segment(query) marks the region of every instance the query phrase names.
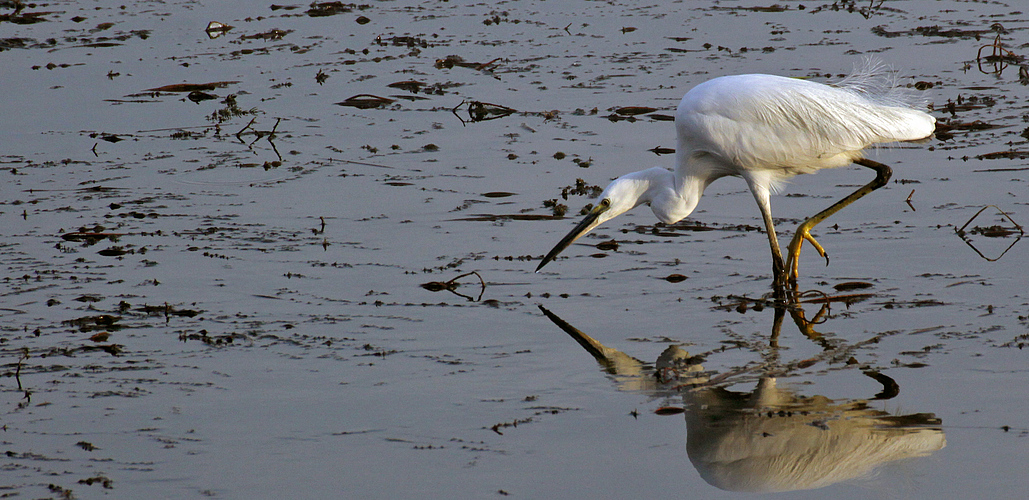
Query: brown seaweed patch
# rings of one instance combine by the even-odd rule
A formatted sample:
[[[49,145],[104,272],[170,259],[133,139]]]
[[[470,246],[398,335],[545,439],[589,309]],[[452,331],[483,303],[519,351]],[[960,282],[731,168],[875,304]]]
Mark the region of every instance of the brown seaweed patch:
[[[49,21],[42,16],[57,14],[60,12],[52,11],[47,11],[29,12],[21,13],[20,10],[24,5],[19,2],[13,2],[18,6],[14,13],[0,15],[0,22],[11,22],[12,24],[25,25]]]
[[[60,323],[75,327],[81,332],[88,332],[96,330],[113,330],[120,329],[122,326],[116,323],[122,319],[118,316],[108,315],[101,315],[87,316],[63,321]]]
[[[627,106],[625,107],[616,108],[614,111],[616,114],[624,116],[634,116],[647,114],[658,110],[656,108],[640,106]]]
[[[354,107],[360,109],[369,109],[382,107],[394,103],[394,99],[368,94],[359,94],[347,98],[343,101],[334,103],[336,105]]]
[[[416,93],[427,84],[424,82],[413,80],[407,80],[405,81],[395,82],[387,85],[387,87],[399,89],[408,91],[414,93]]]
[[[137,308],[136,310],[150,316],[163,316],[167,319],[173,316],[182,317],[187,317],[191,318],[199,315],[202,311],[190,309],[179,309],[169,304],[166,303],[162,305],[149,305],[145,304]]]
[[[187,93],[197,91],[210,91],[219,88],[224,88],[230,85],[239,83],[238,81],[222,81],[218,82],[214,82],[198,84],[172,84],[154,88],[144,89],[148,92],[183,92]]]
[[[105,239],[109,239],[112,241],[116,241],[118,237],[126,235],[127,233],[86,232],[70,232],[61,235],[61,238],[67,241],[80,242],[85,243],[85,246],[90,246]]]
[[[211,335],[205,328],[197,332],[183,332],[179,334],[179,340],[183,342],[194,340],[199,341],[211,346],[223,346],[232,344],[237,340],[250,340],[246,335],[233,332],[219,335]]]
[[[323,17],[352,12],[355,10],[364,10],[372,7],[366,4],[359,5],[352,3],[344,3],[340,1],[333,1],[331,2],[317,2],[310,4],[310,8],[305,13],[311,17]]]
[[[577,178],[575,181],[574,185],[566,186],[561,189],[561,197],[567,201],[569,195],[582,196],[586,196],[589,198],[594,198],[604,191],[600,185],[591,185],[585,182],[583,179]]]
[[[241,36],[241,40],[259,39],[262,40],[280,40],[294,31],[292,30],[272,29],[268,31],[251,35],[245,35]]]
[[[105,476],[100,475],[95,476],[79,480],[78,483],[90,486],[94,484],[99,484],[105,489],[113,489],[113,481],[109,478]]]

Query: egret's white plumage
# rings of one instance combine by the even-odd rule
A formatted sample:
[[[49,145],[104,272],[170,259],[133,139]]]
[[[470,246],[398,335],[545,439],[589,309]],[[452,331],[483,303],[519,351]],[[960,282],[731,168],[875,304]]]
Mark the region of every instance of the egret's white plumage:
[[[860,156],[863,149],[876,143],[924,139],[933,132],[935,120],[921,111],[879,101],[874,94],[861,93],[850,87],[834,87],[805,80],[768,75],[735,75],[715,79],[698,85],[683,98],[676,113],[676,126],[683,152],[678,158],[680,171],[690,171],[688,161],[693,155],[708,153],[730,164],[725,167],[732,175],[741,170],[785,170],[784,175],[793,175],[847,165]]]
[[[684,96],[675,115],[677,140],[675,172],[658,166],[619,177],[602,192],[599,202],[585,219],[544,257],[537,271],[573,242],[603,222],[647,202],[661,222],[674,223],[693,213],[706,186],[723,175],[745,178],[759,206],[768,231],[776,283],[784,282],[787,270],[795,281],[801,243],[807,239],[825,257],[825,252],[809,233],[810,228],[836,211],[887,182],[890,168],[862,157],[862,151],[873,144],[926,139],[935,131],[935,118],[918,109],[877,65],[872,64],[833,86],[792,78],[759,74],[725,76],[697,85]],[[802,224],[790,245],[788,271],[783,262],[770,213],[769,195],[778,185],[796,175],[847,165],[854,162],[877,170],[876,180]]]

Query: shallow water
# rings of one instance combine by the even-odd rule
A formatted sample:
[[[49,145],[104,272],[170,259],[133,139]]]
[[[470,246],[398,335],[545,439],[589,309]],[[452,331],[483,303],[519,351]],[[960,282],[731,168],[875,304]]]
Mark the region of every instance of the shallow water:
[[[762,438],[866,426],[904,453],[869,452],[864,465],[811,467],[825,478],[801,498],[1016,497],[1029,486],[1022,465],[1028,453],[1026,243],[1015,233],[981,230],[1027,223],[1026,89],[1016,65],[975,59],[997,35],[1012,54],[1023,55],[1028,16],[1012,3],[952,1],[831,4],[716,2],[639,5],[629,2],[514,1],[497,4],[381,2],[324,16],[307,4],[101,2],[40,4],[0,24],[0,115],[0,215],[3,221],[2,384],[4,491],[24,496],[311,497],[656,497],[687,492],[698,498],[738,497],[745,480],[714,481],[702,458],[703,419],[722,402],[777,397],[784,412],[774,432],[751,405],[730,412]],[[769,251],[751,195],[737,178],[716,182],[684,225],[654,231],[652,214],[643,208],[613,221],[534,275],[537,260],[570,228],[588,197],[561,193],[578,179],[601,187],[619,174],[673,161],[648,150],[675,147],[670,116],[685,90],[724,74],[765,72],[832,82],[871,54],[892,65],[928,104],[953,136],[877,149],[870,156],[893,167],[895,180],[815,229],[833,259],[827,267],[809,247],[802,258],[801,287],[828,295],[863,294],[851,303],[836,302],[811,325],[787,315],[777,329],[774,309],[753,301],[769,291]],[[848,168],[795,179],[772,203],[781,233],[872,178],[865,168]],[[670,344],[704,356],[703,370],[720,390],[676,390],[676,383],[654,386],[651,365]],[[601,344],[649,363],[606,370],[538,306]],[[230,83],[202,91],[216,98],[193,103],[184,92],[151,91],[174,84]],[[510,115],[472,122],[470,101],[512,108]],[[393,100],[377,109],[334,105],[364,93]],[[659,108],[632,121],[606,118],[625,105]],[[213,39],[203,29],[213,20],[234,28]],[[884,416],[912,416],[894,437]],[[547,199],[569,206],[567,217],[555,217]],[[855,280],[872,286],[856,290],[833,288]],[[780,490],[815,486],[797,477]],[[686,414],[656,415],[661,407],[685,408]],[[417,93],[389,84],[417,80]],[[726,450],[743,455],[748,447],[731,441]],[[804,318],[815,319],[820,305],[809,303]],[[616,251],[590,246],[614,239]]]

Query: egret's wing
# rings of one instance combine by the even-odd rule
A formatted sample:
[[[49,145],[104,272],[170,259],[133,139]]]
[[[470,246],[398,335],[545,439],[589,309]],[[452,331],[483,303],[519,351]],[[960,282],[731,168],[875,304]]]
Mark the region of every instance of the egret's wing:
[[[845,165],[859,157],[862,149],[876,143],[916,140],[928,137],[935,129],[935,118],[925,113],[899,105],[883,104],[871,96],[849,87],[838,88],[802,80],[766,75],[739,75],[712,80],[695,88],[684,97],[676,116],[678,131],[688,149],[718,156],[745,170],[786,169],[789,175]]]

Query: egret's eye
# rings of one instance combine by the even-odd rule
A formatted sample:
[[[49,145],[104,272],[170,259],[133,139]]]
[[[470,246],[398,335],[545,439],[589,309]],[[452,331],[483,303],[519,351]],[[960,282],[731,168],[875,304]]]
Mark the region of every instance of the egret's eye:
[[[599,204],[600,206],[605,207],[605,208],[610,206],[610,200],[606,198],[602,200],[601,200]]]

